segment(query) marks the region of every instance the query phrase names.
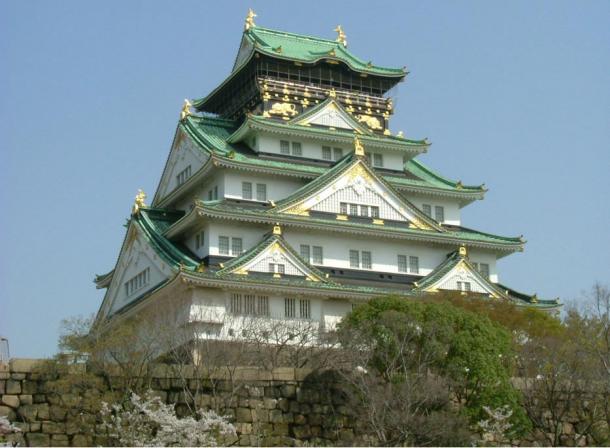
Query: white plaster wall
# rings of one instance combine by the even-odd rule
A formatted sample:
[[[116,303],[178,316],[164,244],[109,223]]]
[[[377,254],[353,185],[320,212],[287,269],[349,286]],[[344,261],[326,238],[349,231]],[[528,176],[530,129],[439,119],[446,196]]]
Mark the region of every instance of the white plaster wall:
[[[187,238],[183,243],[196,255],[201,258],[205,257],[209,252],[209,244],[210,240],[209,235],[209,225],[207,223],[203,225],[196,228]],[[204,244],[201,248],[197,248],[196,243],[196,235],[203,230],[204,233]]]
[[[270,226],[259,226],[246,223],[242,224],[232,223],[221,223],[215,222],[209,224],[207,228],[206,237],[208,242],[207,247],[207,254],[212,255],[220,255],[218,249],[219,236],[240,237],[243,239],[243,250],[247,251],[262,241],[264,234],[271,230]]]
[[[401,194],[421,210],[423,210],[423,204],[429,204],[432,208],[432,217],[434,218],[434,206],[440,206],[444,207],[444,215],[445,219],[442,223],[454,225],[461,225],[461,219],[459,202],[446,199],[432,198],[428,196],[418,195],[404,192]]]
[[[226,182],[225,181],[226,172],[221,169],[216,169],[212,173],[205,177],[203,181],[193,187],[189,193],[183,196],[180,200],[176,201],[174,205],[177,209],[186,211],[190,210],[194,200],[197,199],[205,201],[208,201],[208,192],[218,185],[218,199],[222,199],[224,195]]]
[[[290,195],[307,183],[296,178],[285,178],[277,176],[267,175],[261,175],[240,171],[228,171],[224,173],[223,188],[225,198],[242,199],[242,182],[252,182],[252,200],[256,200],[256,183],[262,183],[267,185],[267,200],[278,201]]]
[[[353,152],[354,148],[353,144],[337,144],[319,140],[296,138],[278,137],[274,135],[259,133],[257,136],[257,141],[256,150],[262,152],[281,154],[280,149],[280,140],[296,141],[302,143],[302,153],[301,157],[319,160],[322,160],[322,147],[327,146],[341,148],[344,156],[350,152]],[[403,154],[397,151],[376,149],[372,150],[367,149],[365,144],[365,151],[367,152],[383,154],[384,168],[402,171],[403,167]]]
[[[483,251],[477,250],[469,250],[469,260],[473,262],[480,263],[485,263],[489,264],[490,270],[490,281],[494,283],[499,283],[499,277],[497,269],[497,260],[496,256],[492,253],[488,253]]]

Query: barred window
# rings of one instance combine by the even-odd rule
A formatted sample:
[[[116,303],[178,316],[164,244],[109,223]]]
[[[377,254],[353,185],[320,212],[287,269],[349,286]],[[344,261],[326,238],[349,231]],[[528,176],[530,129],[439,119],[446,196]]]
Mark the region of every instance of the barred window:
[[[300,307],[299,308],[300,314],[300,318],[306,319],[310,319],[311,317],[311,301],[307,299],[300,299],[299,302]]]
[[[490,274],[490,269],[489,264],[485,263],[480,263],[479,267],[479,271],[482,276],[487,279],[489,278]]]
[[[300,254],[303,259],[308,262],[310,262],[310,246],[308,245],[302,245],[304,244],[300,245]]]
[[[289,318],[293,318],[296,317],[296,299],[292,298],[285,298],[285,317]]]
[[[464,282],[464,291],[469,292],[471,291],[471,283],[469,282]]]
[[[191,176],[191,165],[188,165],[186,168],[179,172],[177,176],[176,177],[177,181],[177,185],[180,186]]]
[[[435,220],[439,222],[444,222],[444,207],[440,206],[435,206]]]
[[[225,236],[219,236],[218,248],[219,254],[224,255],[230,255],[229,241],[229,237]]]
[[[332,155],[331,148],[327,146],[323,146],[322,149],[322,159],[325,160],[332,160]]]
[[[349,251],[350,263],[350,267],[353,268],[359,268],[360,266],[360,262],[359,251],[355,250],[351,250]]]
[[[407,256],[405,255],[399,255],[398,254],[397,259],[398,272],[407,272]]]
[[[374,154],[373,155],[373,165],[377,167],[383,167],[383,155],[381,154],[376,153]]]
[[[213,200],[213,190],[210,189],[208,192],[208,199],[209,201]]]
[[[231,294],[230,305],[230,312],[233,314],[241,314],[242,312],[242,298],[241,294]]]
[[[269,316],[269,300],[268,296],[258,296],[257,301],[257,314],[263,316]]]
[[[342,158],[343,156],[343,150],[340,148],[333,148],[333,157],[335,161],[336,161]]]
[[[313,264],[323,264],[323,248],[320,246],[313,246]]]
[[[302,156],[302,146],[300,142],[292,142],[292,155],[295,156]]]
[[[360,216],[367,217],[369,216],[369,207],[365,205],[361,205],[360,208]]]
[[[358,205],[354,204],[349,204],[349,214],[352,215],[357,216],[358,214]]]
[[[150,270],[151,269],[147,268],[142,271],[133,277],[125,283],[125,289],[126,295],[130,295],[136,291],[147,285],[149,283],[150,275]]]
[[[231,249],[232,255],[237,256],[242,254],[243,250],[243,242],[242,238],[233,237],[232,239],[231,237],[231,245],[232,245]]]
[[[362,257],[362,268],[365,269],[372,269],[372,259],[371,252],[367,251],[362,251],[361,255]]]
[[[279,274],[284,274],[285,272],[285,265],[283,264],[273,263],[269,263],[269,271],[270,273]]]
[[[252,198],[252,183],[250,182],[242,182],[242,198],[244,199],[251,200]]]
[[[371,217],[374,218],[379,218],[379,207],[377,206],[372,206],[370,207],[371,211]]]
[[[281,140],[280,143],[280,150],[281,154],[290,154],[290,143],[289,141]]]
[[[419,274],[419,258],[416,256],[410,256],[409,259],[409,272],[415,274]]]
[[[341,202],[340,205],[340,214],[346,215],[347,213],[347,203],[343,202]]]
[[[422,207],[423,213],[430,217],[432,217],[431,205],[427,204],[423,204]]]
[[[479,264],[476,262],[471,262],[471,263],[476,271],[480,272]]]
[[[196,234],[195,243],[196,249],[199,249],[204,246],[204,231],[202,230]]]
[[[259,201],[266,201],[267,199],[267,191],[266,184],[262,184],[256,183],[257,190],[256,194],[258,202]]]
[[[218,186],[214,186],[214,200],[218,200]]]
[[[254,295],[245,295],[244,299],[244,314],[249,315],[255,315],[256,313],[256,296]]]

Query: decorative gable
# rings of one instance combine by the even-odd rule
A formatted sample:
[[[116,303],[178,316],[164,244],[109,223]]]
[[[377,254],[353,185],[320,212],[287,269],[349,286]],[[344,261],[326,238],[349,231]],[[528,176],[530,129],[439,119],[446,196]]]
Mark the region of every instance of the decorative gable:
[[[239,274],[246,275],[250,273],[267,273],[272,274],[276,277],[281,277],[282,275],[299,276],[311,281],[326,281],[324,275],[302,260],[281,236],[281,231],[280,226],[276,225],[272,234],[260,244],[238,258],[231,261],[226,267],[219,271],[219,275],[228,274]]]
[[[340,105],[334,99],[330,98],[319,105],[302,114],[291,121],[292,124],[307,126],[316,125],[341,129],[357,132],[363,134],[369,134],[370,132],[360,124]]]
[[[299,201],[294,201],[289,205],[279,209],[280,213],[307,215],[313,211],[331,213],[341,216],[346,220],[348,214],[355,214],[350,212],[350,206],[357,206],[358,215],[379,219],[380,225],[384,219],[406,222],[412,227],[424,230],[442,230],[437,225],[427,222],[415,206],[406,201],[393,191],[383,182],[375,174],[360,158],[356,158],[354,163],[346,168],[333,178],[323,182],[319,181],[319,188],[314,188]]]

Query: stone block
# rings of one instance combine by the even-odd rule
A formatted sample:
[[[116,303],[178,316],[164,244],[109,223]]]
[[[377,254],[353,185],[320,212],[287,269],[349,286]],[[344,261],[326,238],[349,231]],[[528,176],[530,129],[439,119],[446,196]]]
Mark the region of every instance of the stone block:
[[[273,426],[273,434],[276,436],[288,436],[289,434],[289,425],[286,423],[274,423]]]
[[[353,430],[349,429],[342,429],[340,430],[339,431],[339,439],[344,442],[350,442],[354,439],[354,435]]]
[[[5,394],[6,392],[6,380],[2,379],[1,381],[0,379],[0,395]]]
[[[63,434],[55,434],[51,436],[51,442],[52,446],[69,446],[69,439],[67,435]]]
[[[1,400],[2,405],[8,406],[12,408],[18,408],[20,403],[19,397],[16,395],[2,395]]]
[[[236,423],[235,426],[236,430],[238,434],[251,434],[252,432],[252,424],[250,423]]]
[[[20,404],[23,405],[29,405],[33,404],[33,396],[28,394],[29,395],[21,395],[19,396]]]
[[[30,432],[30,425],[29,423],[19,422],[13,422],[12,425],[20,430],[20,432],[25,433]]]
[[[296,396],[296,393],[297,389],[295,385],[290,384],[286,384],[286,385],[281,386],[281,393],[283,397],[288,398],[292,398]]]
[[[249,401],[250,408],[255,409],[263,409],[264,407],[264,403],[262,399],[251,398]]]
[[[42,424],[42,431],[43,433],[52,434],[64,434],[65,432],[65,424],[63,423],[47,421],[43,421]]]
[[[300,406],[298,402],[296,401],[290,401],[289,411],[293,413],[299,413],[300,411]]]
[[[44,403],[46,402],[46,395],[42,394],[36,394],[33,396],[33,400],[35,404]]]
[[[322,416],[319,414],[309,414],[307,418],[310,425],[321,425],[322,423]]]
[[[49,407],[49,411],[50,419],[54,421],[58,421],[60,422],[65,420],[67,411],[66,409],[60,406],[53,405]]]
[[[278,381],[295,381],[295,369],[293,368],[279,367],[281,368],[276,368],[271,371],[273,380]]]
[[[18,409],[18,413],[21,418],[28,422],[33,422],[37,420],[38,412],[38,405],[24,405],[26,406],[22,406]]]
[[[262,422],[264,423],[269,422],[269,410],[265,409],[253,409],[252,412],[252,416],[253,422]]]
[[[294,415],[294,423],[297,425],[305,425],[307,422],[307,418],[302,414],[298,414]]]
[[[25,380],[26,376],[25,373],[11,373],[11,379],[18,381],[20,381]]]
[[[273,398],[264,398],[263,400],[263,404],[265,408],[271,410],[276,408],[277,406],[277,399]]]
[[[25,437],[28,446],[35,446],[33,447],[42,446],[50,446],[50,437],[48,434],[38,433],[26,433]]]
[[[50,419],[49,410],[49,405],[47,404],[40,404],[36,405],[33,406],[36,406],[38,410],[37,415],[39,420],[48,420]]]
[[[283,415],[282,411],[276,409],[269,411],[269,421],[272,423],[282,423],[283,421]]]
[[[290,402],[288,399],[284,398],[280,398],[277,403],[277,408],[278,408],[284,412],[288,412],[290,408]]]
[[[6,384],[5,391],[6,394],[10,394],[17,395],[21,393],[21,382],[16,380],[10,379],[6,380]]]
[[[248,435],[241,435],[243,436],[239,436],[239,440],[238,442],[239,446],[250,446],[250,439]]]
[[[10,359],[9,366],[11,372],[28,373],[32,372],[44,364],[44,360],[36,359],[18,358]]]
[[[239,398],[238,402],[238,406],[240,407],[244,407],[246,408],[250,407],[250,403],[248,399],[246,398]]]
[[[24,394],[28,394],[32,395],[38,392],[38,386],[37,382],[28,380],[26,380],[22,382],[22,393]]]
[[[249,397],[254,398],[260,398],[264,396],[264,388],[260,387],[249,387],[248,389]]]
[[[92,437],[81,434],[75,434],[72,439],[71,446],[76,447],[91,446],[93,441]]]
[[[252,421],[252,414],[250,409],[246,408],[237,408],[235,412],[235,417],[237,422],[242,423],[251,423]]]
[[[311,407],[309,404],[305,403],[301,403],[299,406],[300,410],[300,412],[304,414],[308,414],[312,412]]]
[[[30,424],[30,432],[40,432],[42,428],[42,426],[41,422],[33,422],[31,423]]]
[[[322,428],[318,425],[313,425],[315,426],[310,426],[310,430],[311,436],[316,438],[320,437],[322,432]]]
[[[293,434],[295,438],[300,439],[306,439],[310,437],[311,437],[310,427],[306,426],[293,426],[292,429]]]

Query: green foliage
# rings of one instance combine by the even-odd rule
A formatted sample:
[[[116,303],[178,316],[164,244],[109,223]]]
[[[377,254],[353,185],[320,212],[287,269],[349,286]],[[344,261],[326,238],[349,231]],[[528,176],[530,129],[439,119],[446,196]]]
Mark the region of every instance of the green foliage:
[[[487,417],[483,406],[494,408],[508,406],[512,412],[511,421],[514,432],[520,433],[529,429],[529,422],[520,404],[520,395],[510,382],[512,363],[514,356],[511,336],[508,331],[486,317],[463,309],[446,302],[412,301],[397,297],[386,297],[373,300],[358,307],[343,320],[340,329],[344,345],[354,347],[354,341],[361,349],[372,348],[374,352],[368,367],[376,370],[389,381],[400,381],[404,374],[393,365],[398,359],[407,364],[407,371],[423,367],[433,374],[446,378],[473,424]],[[408,357],[400,356],[398,351],[405,350],[405,345],[396,342],[407,340],[412,341],[407,346],[410,352]],[[351,340],[355,328],[360,335],[357,341]]]

